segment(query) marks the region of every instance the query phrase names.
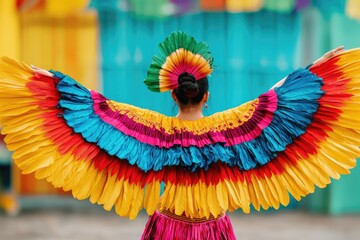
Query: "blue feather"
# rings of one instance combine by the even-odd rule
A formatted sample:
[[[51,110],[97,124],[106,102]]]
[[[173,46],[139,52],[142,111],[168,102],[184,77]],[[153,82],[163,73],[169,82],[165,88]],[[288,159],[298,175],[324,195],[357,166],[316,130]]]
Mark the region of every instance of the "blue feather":
[[[93,102],[90,91],[80,85],[69,77],[58,72],[53,72],[55,76],[61,79],[57,87],[62,96],[58,106],[64,109],[64,117],[68,125],[73,128],[76,133],[80,133],[85,141],[96,144],[102,149],[121,159],[127,159],[130,164],[135,164],[144,171],[159,170],[166,166],[181,166],[194,171],[199,168],[207,169],[210,164],[221,161],[231,166],[237,166],[243,170],[248,170],[267,163],[281,152],[285,150],[287,145],[293,142],[295,138],[304,134],[319,106],[318,99],[324,94],[321,88],[323,81],[306,69],[299,69],[288,76],[284,84],[280,87],[274,89],[277,95],[278,103],[272,121],[256,139],[233,146],[224,146],[224,143],[215,143],[199,148],[195,146],[185,147],[176,145],[168,149],[156,147],[139,141],[132,137],[128,136],[102,120],[93,110]]]

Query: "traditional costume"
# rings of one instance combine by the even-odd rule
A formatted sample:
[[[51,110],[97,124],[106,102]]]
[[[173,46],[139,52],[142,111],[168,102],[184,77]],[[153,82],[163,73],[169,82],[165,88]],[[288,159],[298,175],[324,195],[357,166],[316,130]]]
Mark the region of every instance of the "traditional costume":
[[[107,211],[114,207],[117,214],[134,219],[143,207],[150,216],[142,239],[236,239],[226,212],[241,209],[246,213],[250,212],[250,204],[257,210],[288,205],[291,194],[297,200],[314,191],[315,186],[324,187],[329,184],[331,178],[338,179],[356,165],[356,157],[360,157],[360,120],[358,116],[360,105],[360,49],[353,49],[335,56],[324,63],[297,70],[287,76],[283,86],[272,89],[253,100],[235,108],[193,121],[182,120],[175,117],[168,117],[156,112],[113,101],[94,91],[86,89],[70,77],[59,72],[54,72],[52,77],[38,73],[24,63],[4,57],[0,60],[0,115],[8,148],[14,152],[13,158],[24,174],[34,172],[37,178],[46,179],[56,187],[61,187],[66,191],[71,190],[75,198],[83,199],[89,198],[92,203],[102,204]],[[199,43],[183,32],[174,32],[160,46],[160,55],[154,58],[145,81],[151,91],[164,91],[177,88],[179,75],[184,72],[192,74],[197,80],[211,73],[213,60],[205,42]],[[166,188],[160,198],[160,185],[164,181]]]

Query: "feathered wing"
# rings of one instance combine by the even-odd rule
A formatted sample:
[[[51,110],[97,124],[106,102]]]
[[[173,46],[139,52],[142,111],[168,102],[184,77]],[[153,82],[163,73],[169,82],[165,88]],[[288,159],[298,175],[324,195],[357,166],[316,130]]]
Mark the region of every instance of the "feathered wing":
[[[360,101],[360,50],[349,50],[320,65],[296,71],[288,76],[283,86],[270,90],[256,99],[240,106],[196,121],[184,121],[147,110],[109,100],[97,92],[84,88],[68,76],[54,71],[54,78],[36,74],[26,64],[4,57],[0,62],[0,115],[9,149],[14,151],[13,158],[24,173],[36,172],[36,178],[45,178],[56,186],[72,191],[75,198],[82,199],[90,198],[91,203],[103,204],[105,209],[110,210],[113,206],[119,215],[134,218],[143,207],[152,215],[159,202],[161,181],[167,184],[159,207],[192,217],[206,217],[219,215],[221,211],[242,208],[244,212],[249,212],[251,203],[256,209],[288,205],[289,193],[298,199],[314,191],[314,186],[324,187],[333,178],[337,179],[355,165],[355,158],[359,156],[360,134],[360,121],[357,117]]]

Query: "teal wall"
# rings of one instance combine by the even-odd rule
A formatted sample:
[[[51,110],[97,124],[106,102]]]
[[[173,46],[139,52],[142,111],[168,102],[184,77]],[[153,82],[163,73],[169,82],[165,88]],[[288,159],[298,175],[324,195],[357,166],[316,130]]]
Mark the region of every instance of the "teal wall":
[[[210,99],[207,114],[237,106],[243,102],[255,98],[293,70],[295,63],[295,55],[299,34],[299,15],[293,14],[280,14],[265,12],[241,14],[217,13],[202,13],[158,20],[140,19],[129,13],[111,10],[99,11],[101,38],[102,66],[102,75],[104,92],[109,98],[162,112],[171,115],[176,113],[169,93],[153,93],[149,92],[143,82],[152,58],[158,51],[157,46],[171,32],[181,30],[193,35],[197,40],[208,42],[211,51],[215,59],[214,63],[215,69],[210,78]]]

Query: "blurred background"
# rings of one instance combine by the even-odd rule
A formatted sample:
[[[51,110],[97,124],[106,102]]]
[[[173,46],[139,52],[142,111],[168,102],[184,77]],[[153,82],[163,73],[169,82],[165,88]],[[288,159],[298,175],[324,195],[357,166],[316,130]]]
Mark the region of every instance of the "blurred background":
[[[305,67],[326,52],[340,45],[350,48],[360,47],[360,0],[64,0],[0,0],[0,54],[16,58],[42,68],[59,70],[70,75],[87,87],[102,92],[109,98],[162,112],[169,115],[176,114],[169,93],[158,94],[149,92],[143,82],[152,58],[158,51],[157,46],[171,32],[181,30],[193,35],[198,41],[207,41],[215,60],[215,69],[210,79],[211,97],[206,115],[238,105],[256,97],[298,67]],[[37,181],[33,175],[21,175],[11,161],[11,156],[7,151],[0,137],[0,207],[3,212],[0,216],[0,239],[84,239],[105,239],[116,236],[122,239],[138,239],[146,222],[146,215],[142,213],[137,220],[131,222],[116,216],[86,202],[79,202],[72,199],[71,194],[54,188],[44,181]],[[319,189],[299,203],[294,201],[285,209],[275,212],[256,214],[245,216],[239,212],[232,214],[236,234],[241,239],[290,239],[306,238],[315,239],[326,237],[330,239],[360,239],[360,198],[360,168],[354,168],[351,175],[343,176],[340,181],[335,181],[325,189]]]

